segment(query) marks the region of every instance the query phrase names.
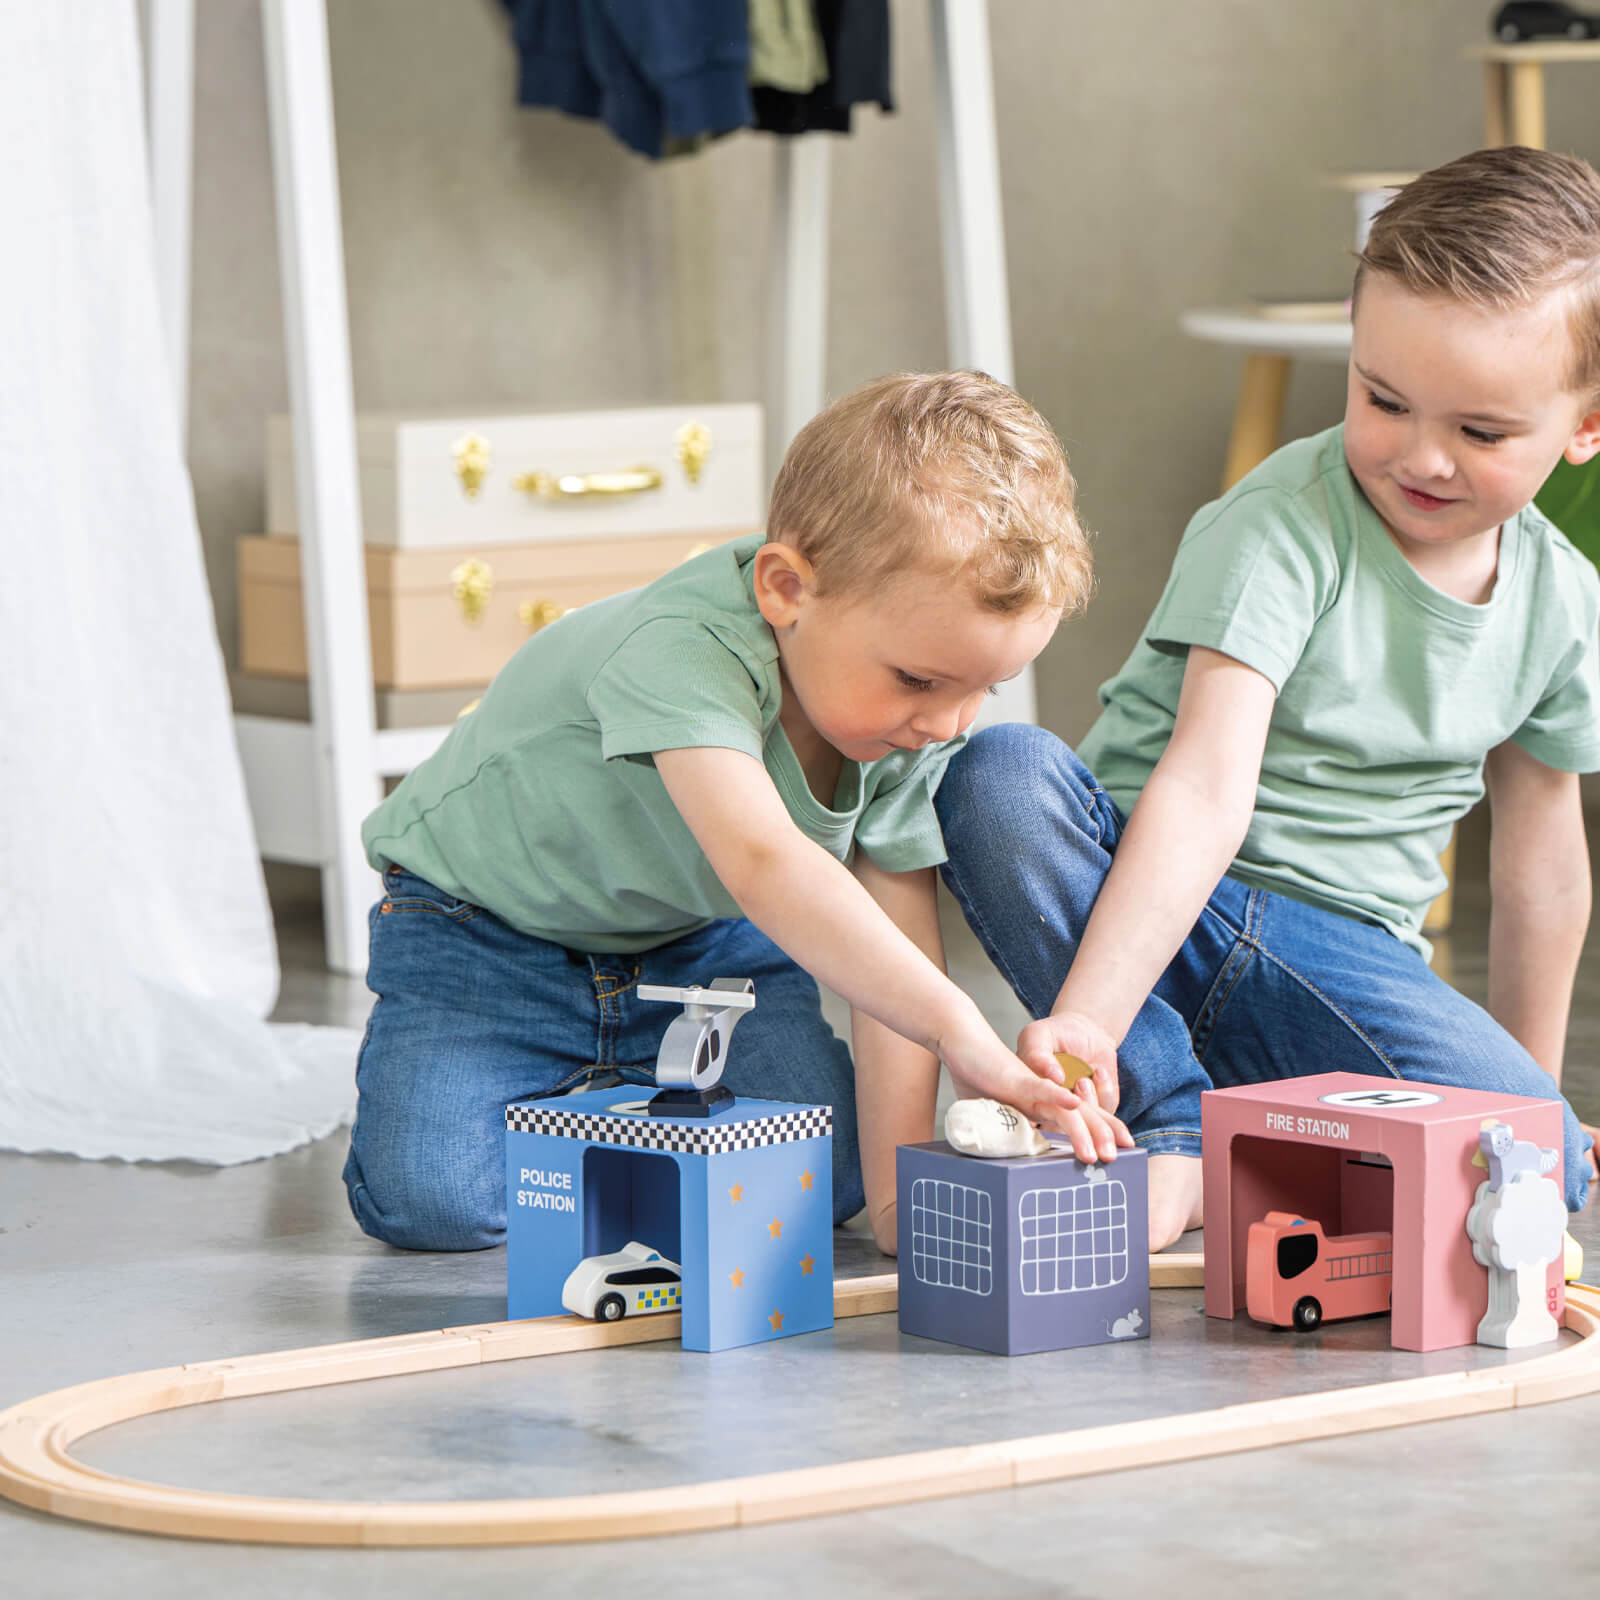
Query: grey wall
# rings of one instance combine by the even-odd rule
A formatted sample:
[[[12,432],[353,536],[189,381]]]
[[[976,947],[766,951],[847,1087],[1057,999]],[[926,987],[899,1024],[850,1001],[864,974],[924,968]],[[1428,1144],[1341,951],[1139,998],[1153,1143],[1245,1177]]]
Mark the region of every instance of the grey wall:
[[[1482,142],[1480,71],[1458,52],[1486,37],[1487,0],[990,0],[1018,384],[1067,440],[1099,546],[1100,594],[1088,617],[1065,628],[1039,665],[1041,719],[1070,739],[1093,717],[1095,684],[1117,665],[1154,598],[1186,517],[1215,491],[1239,367],[1236,353],[1187,341],[1176,329],[1183,308],[1264,293],[1335,297],[1347,288],[1350,198],[1316,182],[1327,170],[1431,166]],[[762,396],[773,148],[761,136],[738,134],[691,161],[654,166],[626,153],[598,125],[514,107],[514,61],[499,0],[329,0],[357,406],[372,409],[504,406],[550,409]],[[191,464],[224,648],[234,654],[233,537],[263,526],[262,419],[286,404],[257,0],[199,0]],[[926,0],[895,0],[897,116],[859,115],[857,136],[835,147],[827,369],[830,394],[884,370],[945,364]],[[1550,72],[1550,144],[1600,158],[1600,103],[1592,71],[1570,67]],[[1336,368],[1299,365],[1291,388],[1289,431],[1308,432],[1338,418],[1343,382]]]

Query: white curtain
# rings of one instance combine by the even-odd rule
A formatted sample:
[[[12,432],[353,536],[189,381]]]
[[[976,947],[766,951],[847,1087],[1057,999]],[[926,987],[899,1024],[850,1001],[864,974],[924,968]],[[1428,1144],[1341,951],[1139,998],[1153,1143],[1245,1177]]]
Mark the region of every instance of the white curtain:
[[[133,0],[51,0],[0,5],[0,846],[0,1147],[103,1157],[239,1162],[284,1150],[332,1130],[351,1110],[355,1037],[349,1029],[269,1028],[278,979],[276,949],[231,729],[228,697],[159,327],[143,134],[139,48]]]

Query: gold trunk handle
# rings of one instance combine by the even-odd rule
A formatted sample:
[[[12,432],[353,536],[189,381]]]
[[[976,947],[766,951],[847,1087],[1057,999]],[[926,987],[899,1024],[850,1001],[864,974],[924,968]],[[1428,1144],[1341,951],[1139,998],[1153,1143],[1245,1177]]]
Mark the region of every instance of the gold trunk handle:
[[[540,470],[524,472],[512,480],[512,488],[541,499],[563,502],[586,498],[621,497],[661,488],[664,480],[661,470],[648,466],[639,467],[613,472],[551,474]]]

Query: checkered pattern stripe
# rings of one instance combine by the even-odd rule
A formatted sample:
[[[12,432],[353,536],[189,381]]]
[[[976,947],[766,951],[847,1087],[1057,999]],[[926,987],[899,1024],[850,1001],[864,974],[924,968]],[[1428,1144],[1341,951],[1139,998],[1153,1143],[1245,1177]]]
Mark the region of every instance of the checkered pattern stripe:
[[[831,1107],[803,1107],[795,1111],[741,1122],[709,1123],[672,1122],[643,1116],[617,1116],[560,1110],[546,1103],[508,1105],[505,1116],[507,1130],[694,1155],[713,1155],[817,1138],[831,1135]]]

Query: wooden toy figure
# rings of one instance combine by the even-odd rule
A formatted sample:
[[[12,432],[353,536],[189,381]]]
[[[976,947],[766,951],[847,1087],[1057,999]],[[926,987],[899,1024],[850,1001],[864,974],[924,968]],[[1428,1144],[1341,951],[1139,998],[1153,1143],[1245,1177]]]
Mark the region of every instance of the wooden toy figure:
[[[663,1257],[659,1251],[632,1240],[619,1251],[589,1257],[579,1262],[565,1281],[562,1292],[562,1304],[569,1312],[601,1321],[616,1321],[629,1314],[654,1314],[681,1309],[682,1268]]]
[[[1479,1133],[1480,1148],[1488,1163],[1490,1178],[1479,1186],[1465,1223],[1475,1259],[1489,1270],[1488,1308],[1478,1327],[1478,1343],[1501,1348],[1521,1348],[1556,1340],[1560,1327],[1548,1301],[1547,1266],[1563,1257],[1567,1214],[1560,1187],[1547,1176],[1559,1163],[1558,1151],[1516,1139],[1510,1127],[1497,1123]]]
[[[1343,1254],[1373,1255],[1377,1248],[1356,1251],[1351,1239],[1389,1235],[1390,1342],[1397,1348],[1425,1351],[1469,1345],[1477,1341],[1490,1289],[1483,1256],[1463,1226],[1485,1165],[1479,1135],[1493,1123],[1503,1123],[1513,1136],[1490,1176],[1516,1176],[1500,1193],[1515,1193],[1531,1182],[1547,1183],[1540,1152],[1560,1145],[1565,1111],[1560,1102],[1348,1073],[1330,1073],[1207,1091],[1202,1095],[1202,1154],[1206,1232],[1206,1313],[1220,1319],[1258,1310],[1262,1267],[1249,1261],[1254,1230],[1273,1212],[1321,1224],[1318,1260],[1326,1263],[1330,1290],[1341,1285],[1333,1266]],[[1559,1319],[1565,1304],[1558,1225],[1542,1291],[1552,1315]],[[1319,1303],[1301,1315],[1344,1316],[1318,1288],[1302,1287],[1287,1301],[1287,1314],[1307,1296]],[[1361,1270],[1364,1310],[1381,1310],[1375,1275]],[[1303,1278],[1286,1280],[1285,1294],[1323,1268],[1307,1266]],[[1552,1178],[1559,1178],[1560,1164],[1552,1150]]]
[[[1125,1150],[1109,1165],[1079,1163],[1068,1146],[1047,1141],[1021,1114],[992,1100],[965,1100],[951,1106],[946,1119],[946,1140],[897,1148],[899,1326],[903,1332],[1009,1356],[1150,1337],[1146,1153]]]
[[[657,1053],[656,1077],[660,1090],[649,1102],[650,1114],[658,1116],[708,1116],[735,1097],[719,1080],[727,1060],[727,1044],[741,1015],[755,1006],[754,982],[747,978],[717,978],[708,986],[680,987],[640,984],[637,991],[640,999],[681,1003],[684,1012],[669,1025]]]
[[[683,1348],[711,1352],[831,1327],[833,1312],[831,1107],[735,1097],[719,1084],[734,1023],[755,1004],[752,980],[740,978],[681,988],[640,985],[640,997],[682,1003],[685,1011],[669,1025],[657,1057],[658,1094],[647,1100],[631,1085],[512,1102],[506,1109],[508,1314],[513,1318],[551,1316],[564,1309],[602,1320],[681,1310]]]
[[[1328,1237],[1319,1223],[1287,1212],[1273,1211],[1249,1227],[1246,1263],[1248,1315],[1254,1320],[1302,1331],[1314,1330],[1325,1320],[1350,1318],[1388,1312],[1392,1297],[1393,1238],[1389,1231]]]

